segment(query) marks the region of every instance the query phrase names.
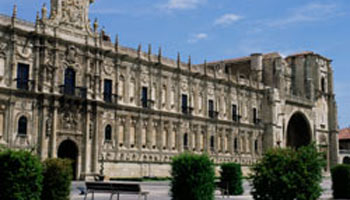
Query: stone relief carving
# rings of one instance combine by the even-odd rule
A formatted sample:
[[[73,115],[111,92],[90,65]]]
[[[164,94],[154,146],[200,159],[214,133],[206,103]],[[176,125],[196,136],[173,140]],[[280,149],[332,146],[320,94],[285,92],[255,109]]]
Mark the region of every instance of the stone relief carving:
[[[67,1],[62,1],[61,5],[62,7],[62,18],[63,22],[65,22],[73,24],[76,26],[81,26],[83,19],[84,7],[83,0],[65,0]]]
[[[78,108],[75,108],[71,106],[68,104],[65,105],[60,107],[62,108],[59,111],[59,116],[60,120],[61,128],[65,130],[77,130],[80,128],[81,118],[81,113],[80,113]]]
[[[143,84],[147,84],[149,81],[149,79],[148,74],[143,73],[141,76],[141,80]]]
[[[31,57],[32,53],[32,49],[28,47],[24,46],[25,47],[17,47],[17,54],[21,57],[25,59],[29,59]]]
[[[113,62],[109,61],[110,62],[106,61],[105,61],[103,65],[103,68],[106,75],[112,75],[113,71]]]
[[[77,57],[78,55],[77,50],[75,46],[72,45],[68,47],[67,49],[66,56],[66,60],[69,61],[67,62],[71,64],[76,63]]]
[[[46,136],[50,136],[52,131],[52,113],[49,113],[45,124],[46,128]]]
[[[0,43],[0,53],[5,53],[5,51],[7,48],[7,43]]]

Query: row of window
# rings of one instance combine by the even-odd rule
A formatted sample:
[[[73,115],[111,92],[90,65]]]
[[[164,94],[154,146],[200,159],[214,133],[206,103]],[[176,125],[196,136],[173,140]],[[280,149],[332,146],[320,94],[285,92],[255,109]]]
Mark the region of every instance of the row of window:
[[[112,140],[112,129],[111,125],[107,125],[105,128],[105,132],[104,137],[105,142],[111,142]],[[189,136],[186,132],[183,136],[183,146],[185,150],[189,150]],[[210,150],[213,151],[215,150],[215,138],[216,137],[212,136],[210,138]],[[238,142],[238,138],[235,138],[233,143],[233,147],[235,152],[238,152],[239,147]],[[254,148],[255,152],[258,152],[259,150],[259,145],[258,140],[255,140],[254,143]],[[146,139],[144,138],[142,142],[143,143],[142,148],[146,148]],[[224,148],[227,152],[227,140],[225,140]],[[217,146],[221,146],[221,142],[220,138],[222,137],[219,137]],[[123,142],[121,140],[119,144],[121,148],[123,146]],[[132,145],[131,143],[131,147],[133,148],[134,147],[134,143],[135,141],[134,140]],[[173,144],[172,147],[173,150],[175,150],[175,144]],[[162,142],[165,143],[163,149],[166,149],[166,142]],[[157,147],[154,144],[152,148],[154,149]],[[202,151],[204,142],[200,145],[202,145]],[[121,139],[124,140],[123,136],[122,135]],[[204,140],[204,136],[203,138],[200,140]],[[177,139],[173,138],[174,141]],[[152,138],[155,140],[156,140],[156,138]],[[166,138],[165,141],[167,140]],[[155,142],[154,140],[153,143]]]

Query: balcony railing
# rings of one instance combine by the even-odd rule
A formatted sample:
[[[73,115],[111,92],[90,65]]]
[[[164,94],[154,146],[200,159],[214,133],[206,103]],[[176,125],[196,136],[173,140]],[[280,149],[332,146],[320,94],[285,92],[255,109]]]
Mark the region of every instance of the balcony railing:
[[[219,115],[219,112],[211,110],[209,110],[209,117],[213,119],[217,119]]]
[[[182,113],[188,115],[192,115],[193,113],[194,108],[192,107],[186,107],[182,106],[181,109],[182,109]]]
[[[144,108],[152,109],[155,102],[153,101],[155,100],[149,99],[141,99],[141,106]]]
[[[346,149],[339,150],[339,153],[342,154],[350,154],[350,148],[349,150],[347,149]]]
[[[87,89],[82,87],[74,87],[63,85],[62,85],[58,88],[60,88],[60,93],[64,95],[69,96],[81,98],[85,99],[87,96]]]
[[[104,99],[104,101],[108,103],[117,104],[118,102],[118,96],[117,94],[103,93]]]
[[[19,79],[15,79],[15,80],[17,84],[17,89],[21,90],[30,91],[34,90],[34,80],[29,80]]]

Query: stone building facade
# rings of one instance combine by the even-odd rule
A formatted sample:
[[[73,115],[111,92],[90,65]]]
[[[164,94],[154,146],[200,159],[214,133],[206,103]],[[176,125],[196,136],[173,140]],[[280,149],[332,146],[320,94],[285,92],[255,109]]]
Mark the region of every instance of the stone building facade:
[[[112,177],[169,176],[171,157],[187,150],[197,154],[208,153],[216,164],[224,162],[238,162],[247,167],[257,161],[268,148],[292,146],[296,148],[314,141],[318,144],[321,151],[327,152],[328,166],[337,163],[337,115],[333,84],[333,73],[330,60],[313,52],[305,52],[284,58],[277,53],[263,54],[253,54],[247,57],[195,65],[190,60],[182,62],[179,55],[177,61],[163,57],[161,50],[153,55],[150,46],[148,52],[143,52],[141,46],[137,49],[126,48],[120,45],[117,38],[114,44],[103,31],[98,31],[97,20],[91,27],[88,15],[89,7],[93,0],[51,0],[50,15],[44,5],[34,24],[16,18],[17,12],[16,6],[11,17],[0,15],[0,143],[12,149],[29,149],[35,151],[43,159],[50,157],[67,157],[74,160],[74,170],[76,178],[84,178],[99,171],[103,161],[105,175]]]

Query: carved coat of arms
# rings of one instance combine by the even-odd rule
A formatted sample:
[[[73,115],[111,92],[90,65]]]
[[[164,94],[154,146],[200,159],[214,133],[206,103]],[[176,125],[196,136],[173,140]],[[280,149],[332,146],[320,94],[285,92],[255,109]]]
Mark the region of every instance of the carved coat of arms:
[[[66,1],[62,1],[62,21],[76,26],[80,26],[83,24],[84,20],[84,0],[64,0]]]

